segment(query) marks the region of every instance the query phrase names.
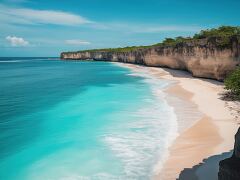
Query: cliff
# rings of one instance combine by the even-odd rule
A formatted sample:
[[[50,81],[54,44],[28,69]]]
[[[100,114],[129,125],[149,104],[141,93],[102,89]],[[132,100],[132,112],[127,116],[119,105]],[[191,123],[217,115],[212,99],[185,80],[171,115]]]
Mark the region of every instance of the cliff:
[[[239,180],[240,178],[240,127],[236,135],[235,136],[235,140],[234,151],[232,157],[224,160],[220,161],[219,165],[219,169],[218,178],[220,180]]]
[[[219,38],[214,37],[195,40],[193,39],[185,42],[181,42],[173,45],[163,45],[163,44],[151,46],[143,48],[141,47],[133,49],[127,50],[118,50],[113,49],[105,50],[93,50],[85,51],[69,52],[65,52],[61,53],[61,59],[84,60],[108,61],[130,63],[145,65],[147,66],[164,67],[189,71],[193,76],[198,77],[209,78],[218,80],[223,81],[226,75],[234,69],[240,64],[240,41],[238,36],[231,36],[228,40],[228,45],[219,45]]]

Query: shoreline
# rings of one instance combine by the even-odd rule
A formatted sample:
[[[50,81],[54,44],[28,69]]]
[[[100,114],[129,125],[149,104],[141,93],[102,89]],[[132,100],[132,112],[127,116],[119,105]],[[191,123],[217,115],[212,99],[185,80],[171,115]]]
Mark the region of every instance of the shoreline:
[[[223,83],[214,80],[195,78],[191,76],[188,72],[178,70],[174,70],[156,67],[147,67],[131,64],[120,64],[133,70],[141,68],[145,69],[146,68],[150,71],[151,75],[163,79],[169,80],[176,83],[165,89],[165,93],[171,96],[167,96],[166,99],[170,106],[172,106],[178,118],[179,125],[184,127],[179,129],[179,135],[170,146],[168,149],[168,156],[161,169],[153,178],[155,180],[170,180],[178,178],[181,172],[186,168],[191,168],[200,163],[205,159],[211,156],[232,150],[234,142],[234,136],[238,128],[236,117],[231,111],[232,104],[220,99],[220,93],[224,91],[223,87]],[[183,102],[187,102],[192,105],[184,108],[188,110],[187,112],[183,112],[184,107],[180,107],[179,104],[175,103],[168,97],[173,97],[177,98]],[[191,123],[186,125],[185,118]]]

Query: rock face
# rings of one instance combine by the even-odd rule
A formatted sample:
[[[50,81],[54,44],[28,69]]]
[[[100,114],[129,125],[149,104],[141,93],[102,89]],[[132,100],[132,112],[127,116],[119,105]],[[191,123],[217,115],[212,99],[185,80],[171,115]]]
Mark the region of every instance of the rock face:
[[[220,161],[219,165],[219,169],[218,178],[220,180],[240,180],[240,128],[239,128],[237,133],[235,136],[235,140],[234,151],[232,157],[224,160]]]
[[[99,61],[108,61],[130,63],[139,64],[148,66],[161,67],[166,67],[174,69],[186,70],[190,72],[193,76],[198,77],[209,78],[218,80],[222,81],[226,76],[230,72],[234,69],[240,64],[240,43],[238,37],[231,37],[229,46],[222,47],[217,45],[217,38],[213,38],[188,41],[190,42],[179,43],[174,46],[154,46],[147,48],[140,48],[136,50],[123,52],[125,51],[91,51],[65,52],[61,53],[61,59],[87,60],[91,59]]]

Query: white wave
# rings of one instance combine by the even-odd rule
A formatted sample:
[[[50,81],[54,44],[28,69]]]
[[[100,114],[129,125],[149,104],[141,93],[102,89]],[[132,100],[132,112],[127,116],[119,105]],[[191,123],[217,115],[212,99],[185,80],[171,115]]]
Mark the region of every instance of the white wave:
[[[109,135],[104,138],[106,142],[117,157],[121,160],[124,165],[124,174],[128,177],[136,178],[143,177],[148,179],[154,174],[156,169],[154,165],[165,158],[163,154],[166,154],[167,148],[171,142],[176,136],[176,120],[174,114],[166,109],[163,110],[161,105],[161,111],[158,111],[158,106],[154,107],[139,110],[135,115],[139,118],[135,121],[124,125],[123,129],[128,132],[120,133],[113,133]]]
[[[112,133],[104,137],[105,142],[106,142],[114,153],[122,162],[124,166],[124,173],[127,177],[135,179],[150,179],[161,168],[161,164],[167,156],[168,152],[166,151],[176,137],[178,128],[177,119],[173,108],[168,105],[165,99],[164,100],[165,95],[162,90],[170,83],[162,81],[149,74],[139,72],[131,75],[137,75],[146,77],[144,81],[150,85],[153,94],[155,98],[145,100],[147,104],[146,107],[139,109],[136,113],[130,112],[128,113],[131,114],[131,118],[135,117],[135,121],[127,123],[121,128],[127,132]]]
[[[43,58],[45,59],[41,58],[36,58],[32,59],[25,59],[17,60],[19,59],[13,60],[15,59],[9,60],[0,60],[0,63],[15,63],[26,62],[41,61],[49,61],[50,62],[52,60],[58,60],[58,58]]]
[[[152,100],[154,102],[152,106],[141,109],[135,114],[141,119],[133,123],[127,125],[126,129],[132,127],[145,129],[148,129],[144,131],[130,132],[124,136],[115,134],[105,138],[114,152],[121,158],[125,165],[125,175],[132,177],[145,177],[145,179],[150,179],[155,174],[159,172],[162,167],[163,163],[168,156],[168,148],[176,138],[178,134],[178,121],[173,107],[169,106],[165,98],[167,96],[163,91],[165,88],[175,82],[161,79],[155,75],[150,71],[148,67],[139,66],[136,68],[130,68],[132,72],[128,75],[135,76],[139,76],[144,78],[143,81],[149,85],[153,94],[156,99]],[[127,68],[124,64],[116,63],[116,65]],[[147,172],[147,168],[151,173],[146,177]]]
[[[0,59],[0,63],[13,63],[27,61],[25,60],[15,60],[1,61]]]

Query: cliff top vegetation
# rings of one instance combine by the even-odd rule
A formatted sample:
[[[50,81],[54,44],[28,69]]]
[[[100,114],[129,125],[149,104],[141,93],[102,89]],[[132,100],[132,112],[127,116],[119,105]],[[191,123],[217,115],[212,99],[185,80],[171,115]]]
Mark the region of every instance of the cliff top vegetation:
[[[180,36],[175,38],[166,38],[160,43],[155,44],[147,46],[133,46],[114,48],[96,49],[77,51],[80,52],[126,52],[133,51],[141,49],[147,49],[153,47],[159,46],[162,47],[171,46],[175,46],[182,43],[192,42],[196,42],[200,41],[204,39],[210,40],[214,40],[216,44],[216,46],[224,48],[224,47],[228,47],[230,45],[231,37],[236,36],[239,40],[240,38],[240,26],[219,26],[221,27],[203,30],[196,34],[192,37],[184,37]]]

